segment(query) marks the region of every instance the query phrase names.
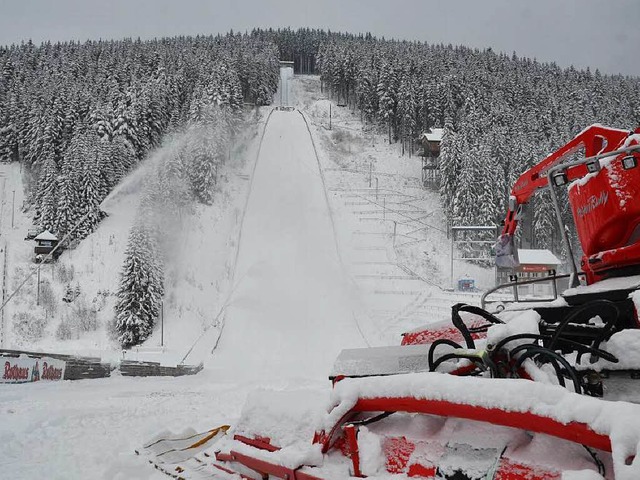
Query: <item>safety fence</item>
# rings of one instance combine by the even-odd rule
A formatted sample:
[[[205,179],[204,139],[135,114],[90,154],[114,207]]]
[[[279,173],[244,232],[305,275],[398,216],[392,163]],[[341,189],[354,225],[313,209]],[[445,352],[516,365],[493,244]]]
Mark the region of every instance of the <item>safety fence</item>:
[[[109,377],[114,370],[119,370],[122,376],[175,376],[193,375],[202,370],[204,364],[190,365],[164,366],[157,362],[123,360],[116,364],[112,364],[97,357],[87,357],[28,351],[0,349],[0,383],[26,383],[48,381],[93,379]]]
[[[0,372],[0,383],[25,383],[39,381],[74,380],[109,377],[113,369],[110,363],[103,363],[101,359],[96,357],[84,357],[47,353],[0,349],[0,360],[2,364]]]
[[[157,362],[144,362],[140,361],[122,360],[119,367],[122,376],[176,376],[193,375],[202,370],[204,364],[194,365],[163,366]]]

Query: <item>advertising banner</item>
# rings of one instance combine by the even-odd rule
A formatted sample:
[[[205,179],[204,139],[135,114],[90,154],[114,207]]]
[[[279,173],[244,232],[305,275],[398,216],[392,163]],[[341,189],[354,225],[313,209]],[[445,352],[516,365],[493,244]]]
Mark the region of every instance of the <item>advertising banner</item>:
[[[23,383],[39,381],[53,381],[64,379],[65,361],[55,359],[48,357],[33,358],[25,355],[17,357],[0,356],[1,365],[0,368],[0,383]]]

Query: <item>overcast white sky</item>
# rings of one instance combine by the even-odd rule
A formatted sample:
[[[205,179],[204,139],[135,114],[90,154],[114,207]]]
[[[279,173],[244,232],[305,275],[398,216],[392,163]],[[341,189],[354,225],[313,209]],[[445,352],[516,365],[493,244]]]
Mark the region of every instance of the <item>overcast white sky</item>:
[[[376,35],[437,43],[442,42],[516,53],[543,61],[555,61],[562,66],[599,68],[603,73],[618,73],[640,75],[640,0],[300,0],[0,0],[0,44],[9,44],[30,38],[34,41],[107,38],[171,36],[180,34],[219,33],[232,29],[243,31],[256,27],[313,27],[357,33],[369,31]]]

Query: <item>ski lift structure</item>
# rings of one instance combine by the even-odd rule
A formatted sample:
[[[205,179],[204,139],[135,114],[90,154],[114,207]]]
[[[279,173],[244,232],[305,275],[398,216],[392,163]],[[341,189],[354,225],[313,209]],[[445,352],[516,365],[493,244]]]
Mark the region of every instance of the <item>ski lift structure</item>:
[[[424,187],[438,187],[440,180],[440,172],[438,159],[440,154],[440,146],[444,131],[442,128],[431,128],[419,137],[423,147],[422,166],[422,182]]]

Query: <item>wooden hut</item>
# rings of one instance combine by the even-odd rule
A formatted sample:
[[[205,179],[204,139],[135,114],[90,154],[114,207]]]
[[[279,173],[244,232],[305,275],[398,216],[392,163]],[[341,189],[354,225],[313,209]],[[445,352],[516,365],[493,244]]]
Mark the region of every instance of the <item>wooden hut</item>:
[[[34,237],[36,244],[34,251],[36,257],[41,256],[40,258],[43,258],[53,251],[59,243],[59,239],[53,234],[47,230]],[[62,248],[58,248],[52,255],[53,259],[57,259],[61,252],[62,252]]]

